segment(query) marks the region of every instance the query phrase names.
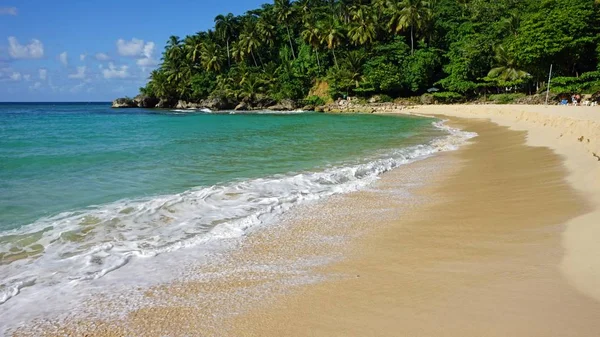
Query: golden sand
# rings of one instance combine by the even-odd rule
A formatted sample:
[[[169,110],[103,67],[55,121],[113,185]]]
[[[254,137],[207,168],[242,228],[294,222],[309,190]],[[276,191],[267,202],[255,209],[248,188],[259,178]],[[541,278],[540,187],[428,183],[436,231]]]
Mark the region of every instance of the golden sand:
[[[524,115],[504,107],[459,108],[436,107],[412,110],[417,113],[462,115],[466,117],[483,117],[530,132],[514,131],[485,121],[460,119],[452,122],[481,135],[460,150],[408,165],[383,175],[373,188],[355,193],[333,197],[326,201],[298,208],[277,226],[252,233],[238,249],[215,264],[198,267],[197,274],[206,276],[206,280],[167,285],[143,291],[156,304],[133,312],[121,320],[107,321],[80,320],[64,322],[44,331],[44,335],[131,336],[596,336],[600,330],[600,303],[595,297],[594,289],[598,246],[596,207],[600,203],[593,191],[599,180],[585,184],[585,179],[597,171],[591,155],[597,140],[593,127],[594,119],[564,117],[563,123],[542,121],[556,116],[538,115],[534,121],[521,119]],[[39,330],[21,329],[16,336],[41,335]],[[591,141],[580,142],[574,135],[583,132]]]
[[[462,168],[450,175],[438,174],[432,183],[417,191],[431,200],[391,221],[386,221],[363,242],[355,242],[355,253],[347,260],[333,267],[334,272],[355,273],[361,277],[328,282],[309,287],[266,308],[238,317],[236,336],[595,336],[600,330],[600,304],[570,286],[558,267],[564,252],[560,242],[566,220],[589,211],[590,205],[569,186],[564,178],[566,171],[560,163],[560,158],[547,148],[525,147],[525,132],[515,132],[486,123],[461,121],[467,128],[480,134],[473,144],[454,154],[446,154],[414,166],[432,165],[436,161],[445,161],[456,155]],[[380,184],[385,185],[400,177],[402,169],[386,175]]]

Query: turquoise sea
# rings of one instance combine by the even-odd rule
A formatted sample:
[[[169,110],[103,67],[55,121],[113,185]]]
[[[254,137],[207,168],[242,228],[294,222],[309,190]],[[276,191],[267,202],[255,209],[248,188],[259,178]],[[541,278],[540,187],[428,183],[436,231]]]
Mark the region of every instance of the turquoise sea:
[[[109,104],[42,103],[30,104],[1,103],[0,108],[0,314],[43,290],[67,292],[62,286],[93,282],[118,269],[125,268],[133,259],[142,260],[184,249],[197,249],[208,242],[243,236],[248,230],[275,222],[280,215],[296,205],[359,189],[369,185],[382,173],[401,165],[453,147],[466,138],[427,118],[372,115],[337,115],[310,113],[218,113],[146,110],[141,109],[113,110]]]

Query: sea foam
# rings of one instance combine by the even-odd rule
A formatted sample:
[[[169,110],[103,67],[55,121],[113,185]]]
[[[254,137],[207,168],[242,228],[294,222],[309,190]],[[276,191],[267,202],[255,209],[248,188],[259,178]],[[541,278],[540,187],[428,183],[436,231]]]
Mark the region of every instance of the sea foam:
[[[222,240],[242,237],[255,228],[272,223],[283,213],[298,204],[360,189],[372,183],[381,174],[397,167],[429,156],[437,152],[453,150],[476,135],[449,127],[441,122],[434,122],[435,126],[447,132],[446,136],[437,138],[427,143],[394,150],[366,162],[333,167],[317,172],[307,172],[279,175],[206,187],[200,187],[177,194],[130,200],[125,200],[41,219],[20,229],[2,233],[0,240],[0,253],[19,257],[8,264],[0,265],[0,314],[4,317],[9,310],[14,318],[21,309],[35,305],[36,294],[51,293],[66,296],[77,288],[82,288],[116,270],[125,268],[133,260],[139,262],[186,248],[198,248],[205,244],[214,244]]]

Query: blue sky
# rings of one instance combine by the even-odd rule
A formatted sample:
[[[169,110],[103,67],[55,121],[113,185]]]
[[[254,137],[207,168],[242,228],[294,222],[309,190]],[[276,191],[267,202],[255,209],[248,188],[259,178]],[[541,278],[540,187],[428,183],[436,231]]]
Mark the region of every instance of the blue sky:
[[[15,101],[108,101],[119,96],[134,96],[145,83],[149,72],[156,67],[167,39],[172,35],[183,36],[213,27],[215,15],[229,13],[240,14],[257,7],[268,0],[202,0],[198,1],[166,0],[79,1],[17,0],[0,0],[0,102]]]

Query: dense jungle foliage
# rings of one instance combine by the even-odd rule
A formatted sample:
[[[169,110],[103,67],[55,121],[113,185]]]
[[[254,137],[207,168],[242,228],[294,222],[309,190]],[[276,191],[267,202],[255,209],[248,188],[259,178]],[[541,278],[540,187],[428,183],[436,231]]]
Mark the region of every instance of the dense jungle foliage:
[[[396,97],[417,96],[429,91],[440,90],[436,95],[452,99],[471,98],[489,94],[531,94],[544,90],[551,63],[555,77],[553,92],[592,93],[600,90],[599,5],[591,0],[298,0],[277,0],[237,17],[231,14],[216,16],[214,29],[180,38],[172,35],[165,48],[160,67],[151,73],[149,83],[140,91],[145,95],[161,98],[196,101],[210,97],[238,100],[268,97],[277,100],[286,98],[305,99],[317,84],[327,82],[330,96],[334,98],[346,95]]]

